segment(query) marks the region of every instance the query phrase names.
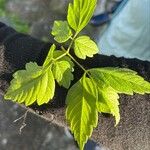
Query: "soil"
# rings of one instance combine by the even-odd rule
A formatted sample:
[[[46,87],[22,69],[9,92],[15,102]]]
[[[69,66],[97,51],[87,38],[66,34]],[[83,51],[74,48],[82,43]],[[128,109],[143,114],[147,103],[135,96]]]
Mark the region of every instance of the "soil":
[[[118,126],[114,128],[114,118],[107,115],[101,114],[99,116],[99,123],[97,128],[93,131],[92,137],[97,143],[102,144],[107,147],[111,150],[150,150],[150,95],[145,94],[145,95],[134,94],[133,96],[121,95],[120,98],[120,104],[121,120]],[[12,76],[12,72],[24,68],[26,62],[33,61],[37,61],[40,65],[44,59],[49,49],[49,45],[25,35],[17,33],[13,30],[7,27],[5,27],[0,29],[0,43],[4,43],[4,47],[0,48],[0,93],[4,95],[3,91],[8,87],[7,83],[11,80]],[[131,69],[137,71],[139,75],[145,78],[145,80],[150,81],[150,62],[146,61],[141,61],[137,59],[133,59],[117,58],[115,56],[111,56],[95,55],[94,58],[88,58],[87,61],[78,60],[85,68],[100,67],[122,67]],[[67,126],[65,119],[65,99],[67,92],[67,90],[57,85],[55,96],[53,100],[50,104],[39,107],[35,105],[31,107],[38,113],[48,119],[54,118],[53,122],[58,124],[60,126]],[[81,77],[83,72],[76,65],[74,73],[75,82]],[[0,24],[0,27],[4,25]],[[40,58],[38,57],[40,53]]]
[[[114,127],[115,121],[114,123],[114,118],[108,115],[102,114],[99,115],[99,120],[98,127],[94,131],[92,135],[92,139],[96,141],[97,143],[101,144],[105,147],[109,148],[111,150],[150,150],[150,95],[147,94],[143,95],[135,94],[132,96],[120,95],[120,106],[121,120],[118,126]],[[145,80],[150,81],[150,62],[146,61],[142,61],[137,59],[133,59],[117,58],[114,56],[110,56],[96,55],[93,60],[89,58],[86,62],[80,61],[86,68],[97,67],[122,67],[131,69],[137,71],[139,75],[145,78]],[[65,118],[65,107],[60,107],[65,105],[65,98],[68,91],[62,88],[57,88],[54,100],[50,105],[45,105],[41,107],[34,106],[33,109],[37,111],[41,115],[47,118],[55,117],[54,118],[53,122],[61,126],[67,126]],[[82,71],[76,67],[74,72],[75,80],[79,79],[82,75]]]

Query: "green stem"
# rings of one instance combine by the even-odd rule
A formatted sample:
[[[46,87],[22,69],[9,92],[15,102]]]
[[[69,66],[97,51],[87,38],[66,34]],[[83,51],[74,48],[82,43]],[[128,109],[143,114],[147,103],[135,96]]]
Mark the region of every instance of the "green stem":
[[[71,44],[70,42],[69,46],[67,50],[65,50],[65,53],[53,60],[56,61],[62,58],[68,54],[69,54],[71,48],[75,39],[77,35],[76,33],[71,40]],[[64,48],[63,47],[63,49],[64,49]]]
[[[80,67],[86,74],[87,72],[87,70],[77,61],[75,59],[72,55],[68,53],[67,55]]]
[[[63,46],[61,47],[63,51],[67,53],[67,57],[68,56],[81,68],[85,73],[89,72],[77,61],[76,60],[71,54],[67,52]]]
[[[67,50],[68,54],[73,44],[74,40],[74,37],[71,41],[71,42]]]
[[[69,45],[68,49],[66,50],[62,45],[61,48],[63,52],[64,50],[64,54],[63,54],[55,59],[53,60],[55,61],[60,59],[64,57],[64,56],[68,56],[81,68],[85,73],[85,74],[89,75],[88,70],[85,69],[73,56],[69,53],[75,39],[77,35],[77,32],[72,39],[70,44]]]
[[[71,40],[71,42],[67,50],[68,54],[69,53],[72,46],[77,35],[77,33],[76,33]]]
[[[62,58],[67,55],[68,52],[66,50],[66,52],[55,59],[53,60],[56,61]]]

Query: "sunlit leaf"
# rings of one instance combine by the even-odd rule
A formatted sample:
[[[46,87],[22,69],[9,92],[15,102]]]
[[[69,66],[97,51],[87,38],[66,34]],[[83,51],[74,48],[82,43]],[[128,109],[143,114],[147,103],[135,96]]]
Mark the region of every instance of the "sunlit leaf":
[[[99,88],[98,89],[98,95],[97,108],[99,112],[113,114],[111,115],[115,116],[116,121],[116,125],[118,124],[120,120],[119,105],[119,100],[118,102],[119,97],[116,91],[110,87],[106,88],[103,89]]]
[[[101,68],[91,69],[90,72],[92,76],[97,82],[97,83],[100,82],[101,84],[110,86],[114,89],[119,93],[123,93],[133,95],[134,91],[136,93],[142,94],[146,93],[150,93],[150,83],[144,80],[142,77],[138,76],[136,72],[128,69],[114,68],[108,67],[104,67],[106,68]]]
[[[61,61],[56,61],[53,65],[53,73],[55,78],[59,84],[61,87],[61,85],[65,87],[65,88],[69,88],[70,85],[72,80],[73,80],[73,76],[72,72],[73,70],[71,65],[69,61],[63,60]]]
[[[63,43],[67,41],[68,41],[68,40],[72,35],[72,33],[70,27],[68,25],[67,21],[55,21],[54,24],[52,31],[52,35],[56,36],[55,37],[54,39],[59,43]]]
[[[87,25],[93,15],[94,11],[96,7],[97,0],[74,0],[73,4],[71,3],[69,4],[68,13],[67,19],[70,26],[78,33]]]
[[[11,82],[11,84],[6,94],[5,95],[5,99],[10,99],[19,103],[25,103],[27,106],[32,104],[35,102],[39,103],[37,104],[39,105],[43,105],[41,104],[47,103],[53,98],[55,89],[55,83],[53,75],[51,69],[43,70],[43,68],[34,63],[31,62],[26,64],[26,70],[22,70],[18,71],[13,75],[14,79]]]
[[[86,56],[91,57],[93,57],[94,54],[98,53],[98,48],[94,41],[93,41],[87,36],[82,36],[78,37],[75,41],[75,44],[74,51],[77,57],[79,57],[81,59],[86,59]]]
[[[76,83],[69,91],[67,97],[67,108],[66,113],[67,119],[70,125],[71,130],[80,148],[80,150],[83,150],[84,146],[88,139],[91,135],[93,130],[97,125],[98,117],[98,113],[96,107],[97,94],[97,90],[95,87],[95,86],[92,81],[88,78],[84,76],[81,80]]]
[[[73,69],[74,66],[74,63],[72,61],[70,57],[66,56],[62,57],[64,58],[59,59],[59,61],[68,61]],[[64,52],[59,50],[55,51],[53,55],[54,59],[55,59],[64,54]]]
[[[53,58],[54,52],[56,50],[56,46],[53,44],[50,49],[48,54],[45,60],[43,65],[44,67],[48,65],[49,63],[50,65],[50,61],[51,62]]]

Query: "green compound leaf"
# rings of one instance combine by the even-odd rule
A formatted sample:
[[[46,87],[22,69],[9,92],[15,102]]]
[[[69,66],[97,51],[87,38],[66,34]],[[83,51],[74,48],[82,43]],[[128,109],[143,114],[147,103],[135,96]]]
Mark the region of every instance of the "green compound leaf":
[[[67,19],[70,26],[78,33],[87,25],[93,15],[94,11],[96,7],[97,0],[74,0],[74,1],[73,5],[72,3],[69,4],[68,13]]]
[[[77,57],[81,59],[86,59],[86,56],[91,57],[93,57],[94,54],[98,53],[98,51],[99,51],[97,46],[94,41],[93,41],[87,36],[82,36],[78,37],[75,41],[74,51]]]
[[[54,56],[54,52],[56,49],[56,48],[55,44],[53,44],[50,49],[48,54],[43,65],[43,67],[45,67],[50,64]]]
[[[43,105],[41,104],[47,103],[53,98],[55,89],[55,83],[53,75],[51,70],[49,69],[43,71],[43,68],[37,65],[36,63],[31,62],[26,64],[26,70],[21,70],[16,72],[13,76],[14,78],[11,82],[11,84],[5,96],[5,99],[10,99],[19,103],[25,103],[27,106],[33,104],[36,100],[38,104],[39,105]]]
[[[55,20],[54,25],[52,29],[52,35],[56,36],[55,37],[54,39],[59,43],[63,43],[67,41],[68,41],[68,40],[72,35],[71,29],[70,29],[68,24],[67,21],[56,21]]]
[[[109,87],[107,88],[102,89],[98,88],[98,94],[97,109],[99,112],[113,114],[111,115],[115,116],[116,122],[116,126],[119,123],[120,119],[119,106],[118,108],[119,104],[119,100],[118,102],[119,97],[117,93],[113,88]]]
[[[68,89],[70,85],[72,80],[74,79],[73,77],[72,70],[73,72],[72,66],[69,61],[63,60],[61,61],[56,61],[53,65],[53,73],[55,78],[60,86],[62,85],[63,86]]]
[[[141,77],[137,75],[137,72],[127,69],[116,68],[106,67],[107,68],[103,68],[91,69],[90,72],[92,76],[97,82],[97,83],[101,83],[105,85],[110,86],[114,89],[119,93],[123,93],[131,95],[133,95],[133,92],[141,94],[148,93],[150,93],[150,83],[146,81]]]
[[[84,146],[88,139],[91,135],[93,130],[97,125],[98,121],[98,113],[96,107],[96,102],[98,97],[97,93],[97,89],[95,88],[95,84],[88,78],[84,76],[84,77],[77,82],[74,86],[72,86],[68,93],[67,98],[67,108],[66,113],[67,119],[70,125],[72,133],[73,133],[76,140],[80,148],[80,150],[83,150]]]

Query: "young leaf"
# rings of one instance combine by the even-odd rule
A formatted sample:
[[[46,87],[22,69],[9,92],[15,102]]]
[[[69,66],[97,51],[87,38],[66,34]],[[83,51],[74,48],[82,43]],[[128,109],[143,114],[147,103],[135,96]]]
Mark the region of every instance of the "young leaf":
[[[98,53],[98,48],[94,41],[93,41],[87,36],[82,36],[78,37],[75,41],[75,46],[74,51],[77,57],[79,57],[81,59],[86,59],[86,56],[91,57],[93,57],[94,54]]]
[[[33,104],[36,100],[38,104],[39,105],[43,105],[41,104],[47,103],[53,98],[55,89],[55,83],[53,75],[51,70],[49,69],[43,71],[43,68],[38,66],[36,63],[33,63],[31,62],[26,64],[26,70],[22,70],[18,71],[13,75],[14,79],[11,82],[11,84],[6,94],[5,95],[5,99],[10,99],[19,103],[23,103],[24,102],[27,106]]]
[[[43,65],[43,67],[46,67],[49,63],[50,65],[50,63],[52,60],[54,53],[54,52],[56,49],[56,48],[55,44],[53,44],[50,49],[48,54]]]
[[[118,108],[119,104],[119,100],[118,102],[119,97],[116,91],[110,87],[102,89],[98,88],[98,97],[97,106],[97,110],[100,112],[112,114],[114,117],[115,115],[116,122],[116,126],[119,123],[120,119],[119,106]]]
[[[96,107],[96,101],[98,97],[97,92],[97,88],[96,90],[95,86],[92,81],[88,78],[84,76],[82,79],[81,79],[73,86],[71,88],[68,92],[67,99],[67,105],[66,116],[71,128],[71,130],[74,134],[75,139],[76,139],[79,146],[81,150],[83,150],[84,146],[88,139],[91,135],[93,130],[93,128],[97,126],[98,118],[98,113]]]
[[[63,60],[61,61],[55,61],[55,63],[53,65],[53,73],[55,78],[59,84],[61,87],[61,85],[65,87],[65,88],[69,88],[70,85],[72,80],[73,80],[72,67],[69,61]]]
[[[56,36],[55,37],[54,39],[59,43],[63,43],[67,41],[68,41],[68,40],[72,35],[71,29],[69,27],[67,21],[56,21],[55,20],[54,25],[52,29],[52,35]]]
[[[91,69],[90,72],[92,76],[97,82],[98,83],[99,81],[104,84],[107,85],[111,86],[114,89],[119,93],[123,93],[133,95],[133,92],[141,94],[148,93],[150,93],[150,83],[144,80],[142,77],[138,76],[136,72],[128,69],[115,68],[107,67],[105,68],[103,68]]]
[[[74,0],[74,1],[73,5],[72,3],[69,4],[68,13],[67,19],[70,26],[78,33],[87,25],[93,15],[94,11],[96,6],[97,0]]]

